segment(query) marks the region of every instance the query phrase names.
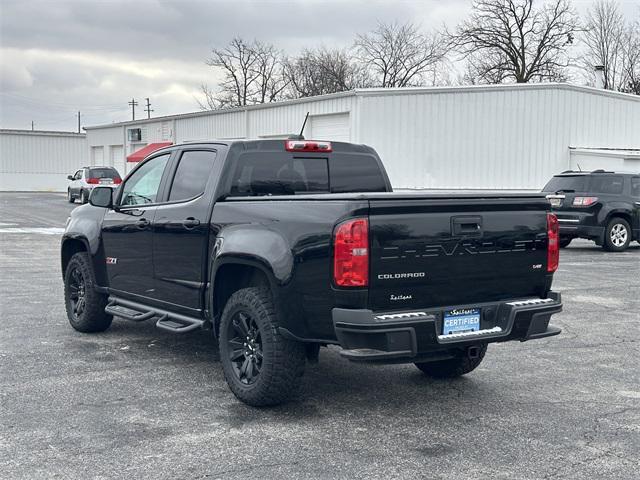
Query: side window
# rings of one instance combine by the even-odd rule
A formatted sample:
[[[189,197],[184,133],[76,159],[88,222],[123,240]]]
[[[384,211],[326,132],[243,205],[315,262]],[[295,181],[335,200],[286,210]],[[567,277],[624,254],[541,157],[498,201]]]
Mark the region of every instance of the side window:
[[[155,203],[163,173],[170,157],[169,153],[153,158],[145,163],[128,178],[124,185],[120,203],[122,206]]]
[[[623,177],[619,176],[609,176],[593,175],[591,180],[590,191],[594,193],[609,194],[621,194],[623,191],[624,181]]]
[[[640,198],[640,177],[632,177],[631,180],[631,194],[632,196]]]
[[[177,167],[170,190],[169,201],[177,201],[190,199],[204,193],[207,181],[215,160],[216,153],[211,151],[185,151],[182,154]]]
[[[83,170],[81,169],[76,172],[74,176],[74,180],[80,180],[82,177],[82,172]]]

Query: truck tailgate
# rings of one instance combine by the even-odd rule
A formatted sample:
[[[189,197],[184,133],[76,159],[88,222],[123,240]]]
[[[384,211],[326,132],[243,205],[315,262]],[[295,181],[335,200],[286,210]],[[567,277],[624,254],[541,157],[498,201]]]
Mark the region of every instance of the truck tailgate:
[[[529,195],[515,196],[486,195],[460,198],[371,199],[369,215],[371,253],[370,264],[369,307],[375,311],[382,311],[466,305],[482,302],[546,295],[551,278],[547,271],[547,212],[550,206],[544,196]]]

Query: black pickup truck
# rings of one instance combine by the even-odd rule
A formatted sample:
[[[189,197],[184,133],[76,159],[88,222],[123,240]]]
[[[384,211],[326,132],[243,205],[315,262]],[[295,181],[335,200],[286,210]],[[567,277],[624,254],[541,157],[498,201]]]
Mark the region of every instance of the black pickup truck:
[[[427,375],[449,378],[468,373],[481,363],[488,343],[543,338],[561,333],[549,324],[550,316],[562,310],[560,294],[550,290],[559,255],[557,221],[544,194],[486,193],[394,193],[378,155],[372,148],[363,145],[295,139],[284,140],[213,142],[178,145],[157,151],[136,167],[118,189],[95,187],[87,204],[72,211],[62,240],[61,255],[67,313],[72,327],[85,333],[107,330],[115,316],[134,321],[153,320],[158,328],[178,334],[200,328],[211,329],[217,338],[224,375],[235,396],[254,406],[277,404],[289,398],[298,386],[307,361],[317,361],[320,346],[339,345],[343,356],[354,361],[413,363]]]

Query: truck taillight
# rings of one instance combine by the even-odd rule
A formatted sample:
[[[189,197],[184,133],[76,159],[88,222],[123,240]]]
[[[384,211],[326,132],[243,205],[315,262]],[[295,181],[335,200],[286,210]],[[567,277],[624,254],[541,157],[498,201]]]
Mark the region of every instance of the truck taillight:
[[[328,153],[332,152],[332,147],[330,142],[319,141],[297,140],[285,140],[285,150],[291,152],[319,152]]]
[[[557,217],[554,213],[548,213],[547,216],[548,249],[547,254],[547,271],[551,273],[555,272],[557,270],[559,263],[559,229]]]
[[[369,263],[368,220],[363,218],[359,218],[346,221],[338,225],[335,230],[334,237],[334,281],[337,286],[344,287],[364,287],[368,286]]]
[[[574,206],[583,207],[587,207],[592,205],[598,201],[598,197],[574,197],[572,205]]]
[[[88,178],[86,181],[87,183],[92,184],[99,184],[99,179],[97,178]]]

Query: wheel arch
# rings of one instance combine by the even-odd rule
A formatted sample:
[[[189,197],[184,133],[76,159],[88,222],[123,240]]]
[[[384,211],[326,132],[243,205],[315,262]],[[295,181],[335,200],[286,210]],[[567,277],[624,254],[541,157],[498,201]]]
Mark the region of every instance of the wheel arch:
[[[624,219],[629,225],[631,228],[632,221],[632,217],[631,212],[624,210],[614,210],[610,212],[609,212],[606,219],[605,226],[606,227],[611,220],[616,217],[618,217]]]
[[[270,291],[275,305],[276,301],[277,283],[272,269],[264,259],[254,258],[248,258],[228,255],[216,258],[213,265],[209,291],[206,296],[208,304],[207,309],[210,313],[216,337],[218,336],[219,321],[225,306],[232,294],[241,289],[251,287],[267,287]]]
[[[102,244],[99,245],[96,252],[92,252],[90,241],[86,237],[79,235],[65,235],[62,240],[61,247],[61,271],[63,279],[69,262],[75,253],[84,251],[89,254],[93,268],[93,273],[97,286],[102,287],[108,286],[108,279],[106,269],[105,257]]]
[[[61,270],[63,278],[65,274],[68,264],[74,254],[84,251],[89,253],[90,251],[89,243],[87,239],[82,237],[64,237],[61,246]]]

